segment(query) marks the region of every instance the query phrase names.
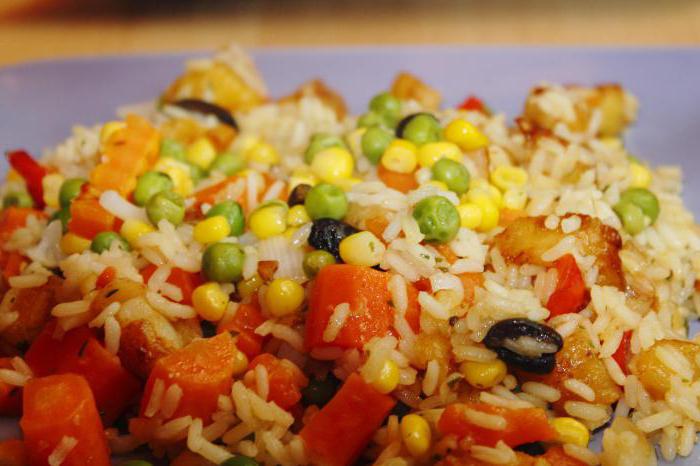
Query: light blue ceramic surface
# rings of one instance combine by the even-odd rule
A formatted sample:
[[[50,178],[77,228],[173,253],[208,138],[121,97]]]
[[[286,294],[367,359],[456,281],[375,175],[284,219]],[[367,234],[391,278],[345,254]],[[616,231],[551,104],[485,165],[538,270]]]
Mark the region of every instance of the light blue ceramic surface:
[[[588,84],[618,81],[640,98],[641,106],[638,122],[627,135],[628,144],[634,154],[654,164],[677,164],[683,167],[686,181],[684,198],[695,214],[700,213],[700,182],[695,178],[700,172],[700,49],[618,49],[483,47],[418,47],[400,48],[280,49],[256,51],[255,58],[274,97],[284,95],[309,78],[320,77],[344,95],[353,112],[362,112],[372,94],[388,87],[396,72],[402,70],[413,72],[441,91],[447,105],[457,104],[468,94],[481,95],[492,108],[506,113],[511,120],[519,112],[529,87],[541,81]],[[183,62],[196,54],[172,54],[128,57],[110,57],[30,63],[0,69],[0,149],[25,148],[36,154],[66,137],[75,123],[90,124],[111,119],[117,106],[151,99],[164,89],[181,70]],[[700,465],[700,447],[690,456],[674,465]],[[15,428],[12,424],[0,425],[0,439],[11,435]],[[4,175],[7,165],[3,158],[0,164],[0,175]]]

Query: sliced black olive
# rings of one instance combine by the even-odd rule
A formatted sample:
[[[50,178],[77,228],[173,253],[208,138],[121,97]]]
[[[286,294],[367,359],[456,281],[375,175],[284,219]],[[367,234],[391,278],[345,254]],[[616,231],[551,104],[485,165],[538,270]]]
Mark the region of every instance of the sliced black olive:
[[[333,374],[328,373],[325,378],[314,378],[309,383],[302,391],[302,401],[306,406],[313,405],[322,407],[332,399],[341,383]]]
[[[296,205],[303,205],[305,201],[307,194],[311,190],[311,186],[307,184],[298,184],[290,193],[287,202],[288,206],[292,207]]]
[[[211,322],[205,320],[201,320],[200,322],[200,326],[203,338],[210,338],[216,335],[216,325]]]
[[[555,353],[561,350],[563,343],[562,337],[551,327],[526,319],[508,319],[497,322],[490,328],[484,340],[486,346],[497,353],[499,358],[505,362],[527,372],[542,374],[550,373],[554,369],[555,363]]]
[[[527,454],[531,456],[538,456],[543,455],[546,451],[544,445],[540,442],[531,442],[533,443],[528,443],[520,445],[515,447],[514,450]]]
[[[412,409],[410,406],[399,400],[394,407],[390,413],[392,415],[396,415],[399,419],[400,420],[406,415],[410,413]]]
[[[198,99],[182,99],[171,104],[189,111],[207,115],[213,115],[223,124],[225,124],[237,130],[239,129],[237,123],[231,113],[226,109],[217,105]]]
[[[328,218],[323,218],[314,220],[308,240],[308,244],[315,248],[324,250],[334,255],[337,260],[340,260],[339,249],[340,242],[346,237],[358,232],[359,230],[344,222]]]

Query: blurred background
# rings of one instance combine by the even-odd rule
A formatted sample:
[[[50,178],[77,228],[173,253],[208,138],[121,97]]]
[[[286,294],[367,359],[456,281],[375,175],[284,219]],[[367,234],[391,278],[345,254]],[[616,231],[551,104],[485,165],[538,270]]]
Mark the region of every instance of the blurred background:
[[[0,65],[42,58],[86,55],[199,49],[209,49],[230,41],[237,41],[247,46],[314,46],[380,44],[479,44],[622,45],[700,45],[700,1],[696,0],[426,0],[277,0],[0,0]]]

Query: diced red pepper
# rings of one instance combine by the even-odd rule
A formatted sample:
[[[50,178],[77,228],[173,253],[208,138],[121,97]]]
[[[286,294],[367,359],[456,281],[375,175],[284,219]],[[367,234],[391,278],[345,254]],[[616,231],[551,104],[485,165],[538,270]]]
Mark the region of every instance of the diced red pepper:
[[[236,347],[250,358],[257,356],[262,352],[262,346],[265,338],[255,333],[255,329],[261,325],[266,319],[262,314],[256,299],[248,303],[244,303],[240,304],[233,318],[220,324],[217,328],[217,333],[230,332],[234,336]]]
[[[182,298],[179,302],[184,304],[191,305],[192,303],[191,297],[194,290],[196,288],[204,282],[200,274],[187,272],[179,268],[175,267],[171,271],[170,275],[166,281],[171,284],[181,289],[182,293]],[[148,281],[157,268],[155,265],[150,264],[140,271],[145,283]]]
[[[20,174],[25,181],[29,193],[32,197],[37,208],[42,209],[45,205],[43,198],[43,189],[42,180],[47,173],[45,168],[40,165],[30,154],[23,150],[14,150],[7,153],[8,161],[12,168]]]
[[[25,208],[13,206],[2,210],[0,214],[0,244],[8,241],[16,230],[25,226],[28,218],[31,214],[39,218],[43,218],[47,216],[44,212],[31,208]]]
[[[623,371],[625,375],[629,375],[629,369],[628,365],[630,357],[630,347],[631,341],[632,331],[625,331],[623,335],[619,345],[612,357],[617,363]]]
[[[476,96],[470,95],[457,107],[462,110],[473,111],[478,111],[483,112],[485,111],[485,107],[482,101],[478,98]]]
[[[23,441],[16,439],[9,439],[7,440],[0,441],[0,465],[5,466],[26,466],[28,465],[26,452]]]
[[[0,267],[2,270],[2,274],[5,279],[8,279],[21,273],[22,267],[25,261],[25,257],[20,253],[16,251],[8,251],[0,250]]]
[[[556,287],[554,291],[549,298],[546,306],[550,313],[550,317],[562,314],[579,312],[587,305],[590,297],[580,270],[573,255],[567,254],[556,260],[555,265],[558,275],[558,279]]]
[[[555,438],[555,432],[549,424],[546,412],[539,408],[507,409],[483,403],[456,403],[448,406],[443,412],[437,424],[438,431],[444,435],[455,435],[460,438],[470,437],[474,443],[489,446],[495,446],[497,442],[502,440],[508,445],[513,447],[527,443],[542,441],[546,442]],[[473,424],[465,416],[466,408],[488,414],[502,416],[506,421],[506,427],[502,430],[493,430]]]
[[[362,452],[395,404],[395,400],[390,396],[382,394],[368,384],[357,374],[353,373],[347,379],[332,399],[317,413],[310,420],[300,432],[310,456],[312,464],[327,466],[350,466]]]
[[[101,289],[108,285],[116,276],[116,269],[111,266],[107,266],[98,276],[96,280],[96,288]]]
[[[274,402],[283,409],[288,410],[298,403],[301,398],[301,390],[308,385],[308,379],[300,369],[295,364],[288,360],[284,359],[280,359],[269,353],[264,353],[256,357],[250,362],[249,369],[253,370],[259,365],[265,366],[268,376],[269,391],[267,400]]]

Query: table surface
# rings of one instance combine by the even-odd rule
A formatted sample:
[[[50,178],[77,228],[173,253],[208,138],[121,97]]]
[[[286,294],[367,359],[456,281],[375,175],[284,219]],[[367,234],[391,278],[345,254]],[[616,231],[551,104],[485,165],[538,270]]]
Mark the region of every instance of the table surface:
[[[696,0],[499,0],[258,0],[60,0],[0,0],[0,65],[38,59],[83,55],[191,50],[212,48],[232,40],[247,46],[272,46],[389,44],[634,45],[700,45],[700,2]]]

